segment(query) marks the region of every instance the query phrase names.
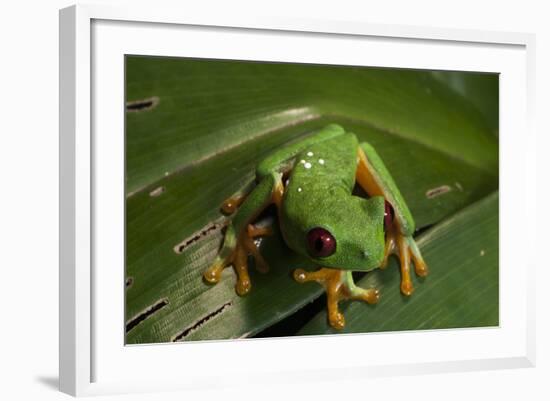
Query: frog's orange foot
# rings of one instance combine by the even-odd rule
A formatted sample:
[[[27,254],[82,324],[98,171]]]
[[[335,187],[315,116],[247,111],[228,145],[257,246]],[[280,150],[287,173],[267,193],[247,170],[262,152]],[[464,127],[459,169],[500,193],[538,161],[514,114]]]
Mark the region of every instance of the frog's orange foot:
[[[311,281],[316,281],[324,287],[327,294],[327,304],[329,324],[335,329],[340,330],[344,328],[345,324],[345,319],[338,307],[339,300],[360,300],[372,304],[377,303],[379,299],[379,291],[373,288],[369,289],[365,289],[355,286],[351,277],[351,273],[346,271],[336,269],[322,268],[316,271],[308,272],[302,269],[296,269],[293,274],[295,280],[300,283]]]
[[[251,288],[251,283],[248,268],[248,255],[252,255],[254,259],[257,270],[263,273],[269,271],[269,267],[263,258],[254,240],[255,237],[270,235],[272,230],[268,227],[257,227],[249,225],[239,237],[233,250],[228,252],[221,251],[212,265],[204,272],[203,277],[208,283],[215,284],[220,281],[223,270],[227,267],[231,265],[233,266],[237,275],[237,280],[235,288],[238,295],[242,296],[247,294]],[[229,254],[225,258],[221,255],[225,253]]]
[[[428,268],[422,257],[421,253],[412,236],[405,236],[399,232],[399,228],[394,226],[386,232],[386,241],[383,261],[380,267],[383,268],[387,267],[388,259],[391,254],[396,254],[400,260],[401,272],[401,281],[400,290],[404,295],[409,296],[415,291],[411,281],[410,272],[411,260],[414,265],[416,275],[420,277],[426,277],[428,274]]]

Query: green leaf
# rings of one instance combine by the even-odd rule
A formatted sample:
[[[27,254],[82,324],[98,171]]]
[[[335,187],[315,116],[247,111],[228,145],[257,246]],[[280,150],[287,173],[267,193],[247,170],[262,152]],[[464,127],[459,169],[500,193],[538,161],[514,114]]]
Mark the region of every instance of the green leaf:
[[[219,284],[211,287],[202,281],[202,272],[212,263],[221,243],[224,216],[218,211],[222,201],[252,179],[255,165],[271,150],[332,122],[340,124],[374,146],[388,167],[410,208],[419,228],[430,226],[498,189],[498,143],[481,112],[461,95],[428,73],[419,71],[353,68],[133,57],[127,59],[127,102],[158,97],[158,104],[147,110],[127,113],[126,294],[127,344],[184,340],[234,338],[253,335],[292,314],[322,294],[320,287],[297,284],[291,277],[292,270],[308,263],[289,251],[277,233],[262,242],[262,251],[272,270],[265,275],[250,271],[253,287],[250,294],[241,298],[234,291],[235,276],[232,269],[226,269]]]
[[[433,71],[433,76],[453,89],[476,107],[483,115],[487,123],[494,134],[498,136],[499,120],[499,74],[467,72],[458,72],[451,74],[441,71]]]
[[[387,269],[372,271],[357,283],[364,288],[377,287],[382,293],[379,303],[373,306],[357,302],[341,304],[341,309],[346,319],[345,328],[341,331],[336,331],[328,326],[326,312],[321,312],[301,329],[298,334],[356,333],[421,329],[430,329],[466,327],[495,326],[499,325],[498,250],[498,193],[494,193],[445,220],[419,237],[417,242],[430,269],[430,274],[425,278],[413,278],[415,291],[409,298],[399,292],[400,278],[398,263],[394,259]]]

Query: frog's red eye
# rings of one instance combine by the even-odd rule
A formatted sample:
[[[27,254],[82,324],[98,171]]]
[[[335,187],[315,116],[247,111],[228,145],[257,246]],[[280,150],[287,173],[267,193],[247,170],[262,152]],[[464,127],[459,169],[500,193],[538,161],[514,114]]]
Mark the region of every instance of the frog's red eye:
[[[391,226],[393,222],[394,218],[394,210],[391,204],[387,201],[385,201],[384,223],[384,225],[385,230],[388,230]]]
[[[330,232],[323,228],[318,227],[310,230],[307,235],[307,242],[309,254],[313,257],[326,257],[331,255],[335,252],[336,248],[336,240]]]

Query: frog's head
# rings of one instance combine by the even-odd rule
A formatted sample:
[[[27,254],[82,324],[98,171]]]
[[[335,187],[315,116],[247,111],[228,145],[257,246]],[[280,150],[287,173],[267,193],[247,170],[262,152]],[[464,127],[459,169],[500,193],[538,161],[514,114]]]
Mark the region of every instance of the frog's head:
[[[293,238],[293,248],[311,259],[320,266],[350,270],[367,271],[379,267],[383,259],[385,240],[384,228],[385,222],[385,203],[383,197],[377,196],[367,199],[348,195],[346,198],[324,202],[315,208],[308,208],[309,212],[300,219],[299,227],[295,227]]]

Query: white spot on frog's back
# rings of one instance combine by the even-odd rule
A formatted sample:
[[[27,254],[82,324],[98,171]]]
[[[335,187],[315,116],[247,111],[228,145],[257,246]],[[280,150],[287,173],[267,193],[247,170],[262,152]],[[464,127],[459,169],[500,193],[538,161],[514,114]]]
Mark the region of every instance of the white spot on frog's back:
[[[309,151],[308,153],[307,151],[307,156],[311,157],[312,156],[314,155],[313,152]]]
[[[319,159],[318,162],[319,164],[324,165],[325,163],[324,159]]]
[[[306,162],[305,164],[304,162],[304,168],[309,169],[313,166],[312,165],[310,162]]]
[[[300,159],[300,164],[305,164],[306,162],[306,161],[302,159],[301,161]]]
[[[297,190],[298,192],[302,192],[302,188],[300,187],[298,187]]]

